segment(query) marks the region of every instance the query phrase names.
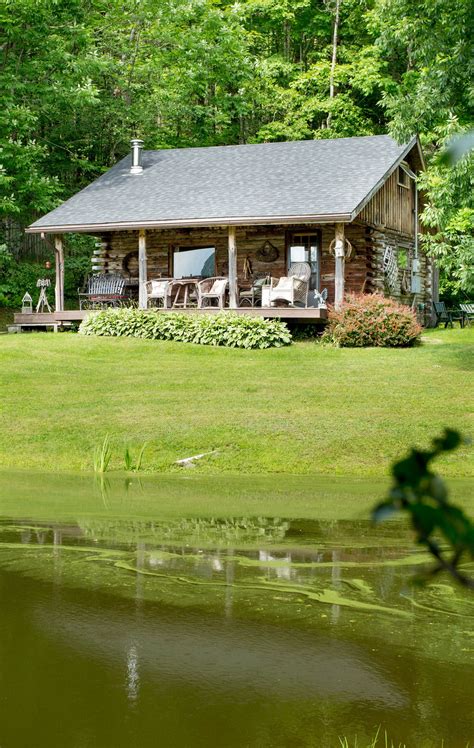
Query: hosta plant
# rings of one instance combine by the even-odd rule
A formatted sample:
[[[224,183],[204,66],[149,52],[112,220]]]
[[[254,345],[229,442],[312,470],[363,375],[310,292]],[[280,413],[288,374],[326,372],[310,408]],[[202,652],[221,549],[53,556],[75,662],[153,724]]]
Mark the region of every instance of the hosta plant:
[[[147,311],[132,309],[107,309],[90,315],[82,322],[78,332],[84,335],[113,336],[122,336],[161,340],[169,340],[207,345],[252,349],[260,349],[285,346],[291,344],[291,335],[286,325],[278,320],[268,320],[260,318],[243,316],[227,312],[210,315],[192,315],[180,313],[161,314],[151,310]]]

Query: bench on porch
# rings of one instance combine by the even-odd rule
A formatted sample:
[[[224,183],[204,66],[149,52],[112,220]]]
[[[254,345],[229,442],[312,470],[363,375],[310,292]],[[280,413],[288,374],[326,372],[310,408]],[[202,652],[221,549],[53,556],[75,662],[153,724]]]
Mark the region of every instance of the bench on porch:
[[[91,309],[98,309],[110,306],[115,307],[120,306],[126,301],[130,301],[129,297],[125,291],[125,278],[117,274],[111,274],[104,273],[90,276],[87,280],[84,289],[78,289],[79,301],[80,310]]]

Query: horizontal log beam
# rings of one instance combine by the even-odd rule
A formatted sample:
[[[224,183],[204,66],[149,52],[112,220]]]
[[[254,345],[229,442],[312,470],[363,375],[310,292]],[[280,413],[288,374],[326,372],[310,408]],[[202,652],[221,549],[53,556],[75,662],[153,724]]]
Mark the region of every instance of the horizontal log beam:
[[[231,310],[225,310],[241,316],[248,316],[270,318],[276,318],[293,321],[323,321],[327,319],[327,310],[323,308],[303,308],[275,307],[269,308],[253,307],[244,307]],[[97,313],[97,311],[83,310],[68,310],[59,313],[43,314],[28,314],[18,313],[14,315],[14,323],[20,325],[38,326],[55,325],[70,322],[80,322],[89,315]],[[158,314],[181,313],[193,315],[210,315],[222,312],[218,308],[207,307],[203,309],[194,308],[169,310],[157,309],[152,310]]]

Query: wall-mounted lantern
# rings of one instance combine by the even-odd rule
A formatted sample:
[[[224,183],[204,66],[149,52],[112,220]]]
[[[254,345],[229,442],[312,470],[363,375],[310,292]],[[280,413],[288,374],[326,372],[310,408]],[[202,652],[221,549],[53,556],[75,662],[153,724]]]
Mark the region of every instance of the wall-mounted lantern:
[[[22,300],[22,313],[25,314],[32,314],[33,312],[33,305],[32,307],[33,301],[31,296],[29,293],[25,293],[25,294]]]

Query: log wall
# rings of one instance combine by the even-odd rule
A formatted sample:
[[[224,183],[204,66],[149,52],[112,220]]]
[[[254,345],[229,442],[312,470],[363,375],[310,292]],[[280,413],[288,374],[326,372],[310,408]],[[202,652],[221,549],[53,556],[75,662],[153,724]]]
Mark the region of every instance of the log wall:
[[[269,275],[279,277],[287,273],[287,250],[293,233],[319,233],[321,240],[321,288],[327,288],[329,303],[334,301],[335,261],[329,247],[335,236],[335,224],[291,226],[236,227],[238,282],[245,286],[244,263],[247,257],[251,261],[254,275]],[[358,293],[379,291],[408,304],[412,303],[413,295],[405,292],[404,281],[409,281],[400,268],[396,287],[390,290],[386,286],[383,269],[383,254],[387,245],[394,247],[395,253],[404,248],[412,258],[414,246],[413,236],[386,227],[382,228],[358,220],[345,226],[345,234],[353,246],[353,256],[345,265],[345,291]],[[228,275],[228,238],[226,228],[194,228],[171,230],[146,230],[148,278],[172,276],[172,252],[178,248],[215,246],[216,251],[215,275]],[[128,275],[132,280],[138,278],[138,231],[123,231],[102,235],[104,270]],[[421,264],[422,291],[416,300],[431,306],[431,262],[420,254]],[[262,262],[257,255],[265,242],[270,242],[278,251],[278,258],[273,262]]]

